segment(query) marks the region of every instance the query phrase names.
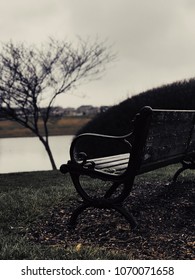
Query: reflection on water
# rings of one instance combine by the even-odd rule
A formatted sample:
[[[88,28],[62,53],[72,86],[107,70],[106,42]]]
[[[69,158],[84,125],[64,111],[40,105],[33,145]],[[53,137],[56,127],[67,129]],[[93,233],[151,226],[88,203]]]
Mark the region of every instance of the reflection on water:
[[[25,171],[48,170],[52,170],[51,165],[47,154],[44,147],[40,141],[35,137],[26,137],[24,138],[4,138],[0,139],[0,173],[18,172]],[[58,169],[61,164],[66,162],[69,158],[69,150],[70,146],[73,136],[50,136],[50,143],[51,147],[57,167]]]

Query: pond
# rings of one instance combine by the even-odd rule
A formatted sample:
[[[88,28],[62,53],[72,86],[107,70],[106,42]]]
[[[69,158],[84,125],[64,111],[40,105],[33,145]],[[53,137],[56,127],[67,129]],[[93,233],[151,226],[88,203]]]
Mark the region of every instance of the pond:
[[[37,137],[26,137],[22,138],[0,138],[0,173],[5,173],[18,172],[29,171],[48,170],[52,170],[51,165],[47,154],[44,147]],[[69,150],[70,146],[73,136],[71,135],[67,135],[65,136],[50,136],[50,143],[51,147],[57,167],[58,168],[69,159]]]

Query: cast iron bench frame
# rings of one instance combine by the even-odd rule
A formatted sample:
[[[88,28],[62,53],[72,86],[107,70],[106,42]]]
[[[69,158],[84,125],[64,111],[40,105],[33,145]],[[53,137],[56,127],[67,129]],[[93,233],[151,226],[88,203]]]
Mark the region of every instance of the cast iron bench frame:
[[[60,170],[63,174],[69,172],[75,187],[83,202],[75,209],[71,216],[69,223],[71,226],[75,226],[78,217],[86,208],[91,207],[106,209],[114,209],[123,215],[130,224],[133,229],[137,224],[131,213],[125,209],[123,203],[130,193],[136,176],[143,173],[151,171],[172,164],[181,163],[182,167],[178,169],[173,178],[175,182],[180,173],[186,169],[195,169],[195,134],[194,130],[195,124],[195,111],[189,110],[156,110],[146,106],[137,114],[131,123],[132,128],[129,134],[122,136],[113,136],[89,133],[82,134],[74,138],[70,148],[70,160],[65,164],[61,165]],[[147,143],[149,136],[152,123],[158,126],[159,120],[155,121],[155,112],[162,120],[166,126],[170,120],[165,117],[167,113],[169,116],[180,116],[179,120],[174,119],[173,124],[177,127],[181,121],[181,116],[185,117],[184,127],[188,128],[186,133],[185,142],[182,138],[176,136],[181,146],[179,151],[170,156],[166,155],[166,145],[164,148],[163,157],[154,159],[147,162],[148,152],[148,146],[152,155],[155,147],[159,152],[162,147],[157,147]],[[98,140],[109,141],[118,145],[125,145],[129,153],[125,153],[97,158],[88,158],[87,154],[83,151],[78,152],[76,147],[81,139],[87,143],[93,139]],[[111,186],[105,193],[104,198],[93,197],[87,193],[81,185],[80,178],[83,175],[102,180],[112,182]],[[122,191],[116,196],[112,198],[112,196],[121,185],[123,185]],[[176,143],[170,143],[172,149]],[[173,133],[172,129],[169,129],[168,133]],[[117,173],[118,169],[123,171]]]

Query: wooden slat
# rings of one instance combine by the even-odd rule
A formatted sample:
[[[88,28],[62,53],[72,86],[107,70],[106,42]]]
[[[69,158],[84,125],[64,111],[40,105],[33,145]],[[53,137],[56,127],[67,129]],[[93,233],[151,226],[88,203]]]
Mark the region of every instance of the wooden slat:
[[[94,169],[99,170],[104,170],[107,172],[113,173],[118,172],[122,172],[126,170],[128,165],[129,159],[130,154],[128,153],[125,154],[117,155],[101,158],[99,158],[91,159],[87,161],[85,166],[89,165],[89,169],[90,167],[91,169],[90,162],[92,162],[96,165],[94,165]]]
[[[113,162],[109,164],[107,164],[95,165],[95,168],[98,169],[104,169],[109,168],[120,169],[122,166],[122,170],[125,165],[127,168],[128,162],[129,161],[122,161],[120,162]]]
[[[109,167],[101,169],[97,168],[94,169],[98,171],[99,170],[109,173],[119,174],[124,173],[127,169],[128,164],[124,164],[116,167]]]
[[[91,161],[96,163],[97,164],[104,163],[108,163],[114,161],[121,161],[119,160],[124,159],[128,160],[130,155],[129,153],[127,153],[123,154],[115,155],[111,156],[98,158],[90,159],[89,162]]]

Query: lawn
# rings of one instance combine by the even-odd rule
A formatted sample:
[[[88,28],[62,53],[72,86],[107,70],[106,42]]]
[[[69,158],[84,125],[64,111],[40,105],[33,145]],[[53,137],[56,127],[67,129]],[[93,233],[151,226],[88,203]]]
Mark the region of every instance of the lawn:
[[[187,171],[180,176],[176,184],[171,183],[171,179],[177,166],[172,166],[139,176],[135,180],[133,191],[125,203],[126,207],[131,209],[139,224],[138,228],[133,232],[122,216],[114,211],[108,210],[107,211],[91,209],[85,211],[78,220],[78,225],[74,231],[68,230],[67,223],[71,212],[79,202],[78,196],[68,175],[63,175],[57,171],[30,172],[22,173],[0,174],[0,259],[194,259],[195,245],[195,226],[194,222],[195,208],[194,204],[195,198],[194,177],[193,172]],[[101,182],[87,182],[89,191],[97,190],[98,194],[103,187]]]

